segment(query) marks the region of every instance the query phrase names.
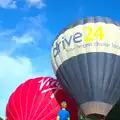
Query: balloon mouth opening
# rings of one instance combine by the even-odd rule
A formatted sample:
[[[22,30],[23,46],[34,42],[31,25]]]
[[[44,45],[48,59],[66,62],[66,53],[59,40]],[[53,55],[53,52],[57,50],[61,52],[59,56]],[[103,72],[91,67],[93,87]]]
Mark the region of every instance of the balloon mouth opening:
[[[90,114],[86,116],[88,118],[98,120],[104,120],[105,116],[101,114]]]
[[[80,105],[80,109],[82,110],[86,117],[87,116],[91,116],[101,118],[105,118],[103,117],[107,116],[108,112],[112,109],[112,105],[110,105],[110,104],[98,101],[90,101],[92,102],[88,102]]]

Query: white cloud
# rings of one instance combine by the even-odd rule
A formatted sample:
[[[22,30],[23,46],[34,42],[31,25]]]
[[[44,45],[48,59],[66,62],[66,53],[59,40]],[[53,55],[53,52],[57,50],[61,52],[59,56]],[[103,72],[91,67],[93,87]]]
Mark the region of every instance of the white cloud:
[[[29,7],[33,7],[32,6],[36,7],[40,9],[45,7],[47,5],[42,1],[44,0],[26,0],[27,4],[28,2]]]
[[[25,18],[19,21],[21,22],[17,24],[15,29],[11,30],[7,29],[9,30],[2,29],[4,30],[0,30],[0,39],[1,39],[0,43],[2,46],[0,47],[0,51],[4,52],[4,51],[8,53],[9,54],[15,53],[19,50],[22,53],[27,50],[24,49],[29,49],[36,54],[38,53],[38,48],[40,50],[42,46],[45,49],[47,49],[50,44],[51,39],[52,41],[53,35],[47,28],[46,24],[47,20],[45,16],[46,15],[37,15],[39,16]],[[37,48],[37,51],[34,50],[36,50]]]
[[[24,0],[23,3],[23,7],[25,2],[25,5],[28,5],[30,9],[30,7],[35,7],[39,9],[41,9],[47,6],[46,5],[46,4],[42,1],[44,0]],[[12,9],[16,9],[17,7],[16,3],[18,2],[18,3],[22,1],[12,0],[0,0],[0,7],[2,8],[9,9],[7,8]]]
[[[17,41],[15,42],[21,44],[19,43],[23,44],[30,43],[32,42],[33,43],[34,42],[34,38],[28,33],[23,34],[22,36],[18,37],[17,36],[13,36],[12,40]]]
[[[30,59],[26,57],[16,57],[16,58],[8,56],[9,55],[4,54],[0,54],[0,67],[1,65],[0,70],[0,85],[5,86],[1,88],[0,95],[2,95],[2,91],[4,90],[9,93],[10,93],[9,91],[14,90],[16,86],[17,85],[23,81],[35,75],[33,71],[33,67],[32,63]],[[7,89],[8,91],[6,91],[6,87]]]
[[[16,1],[12,0],[0,0],[0,7],[5,8],[10,8],[14,9],[17,8],[16,3]]]

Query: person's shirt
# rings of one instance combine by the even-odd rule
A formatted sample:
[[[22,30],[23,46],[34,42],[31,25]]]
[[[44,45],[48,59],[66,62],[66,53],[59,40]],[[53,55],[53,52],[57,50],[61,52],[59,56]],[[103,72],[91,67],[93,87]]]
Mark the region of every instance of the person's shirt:
[[[64,109],[60,110],[58,113],[57,120],[70,120],[70,115],[68,111]]]

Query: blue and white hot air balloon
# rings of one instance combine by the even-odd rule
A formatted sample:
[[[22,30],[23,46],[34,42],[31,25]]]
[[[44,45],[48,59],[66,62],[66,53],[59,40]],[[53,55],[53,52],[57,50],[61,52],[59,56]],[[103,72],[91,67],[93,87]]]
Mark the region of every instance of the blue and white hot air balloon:
[[[67,91],[71,94],[78,104],[78,108],[83,111],[86,116],[102,117],[106,116],[118,99],[119,99],[120,95],[120,24],[117,22],[109,18],[98,16],[94,17],[89,17],[81,19],[78,20],[70,25],[66,28],[62,30],[55,40],[52,47],[51,52],[52,63],[54,71],[59,81],[66,91]]]

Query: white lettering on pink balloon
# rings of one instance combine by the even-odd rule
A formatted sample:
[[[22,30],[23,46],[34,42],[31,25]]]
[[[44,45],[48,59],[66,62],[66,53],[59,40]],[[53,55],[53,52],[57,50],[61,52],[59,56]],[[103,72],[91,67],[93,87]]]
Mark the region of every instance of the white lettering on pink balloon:
[[[53,94],[52,92],[51,98],[54,98],[54,96],[58,91],[62,89],[59,83],[59,82],[56,81],[51,79],[51,78],[46,79],[46,81],[44,78],[37,83],[40,83],[39,91],[41,91],[41,93],[45,93],[52,90],[55,90]],[[46,89],[42,90],[44,86],[46,86],[44,87],[51,86],[48,88],[44,88]]]

